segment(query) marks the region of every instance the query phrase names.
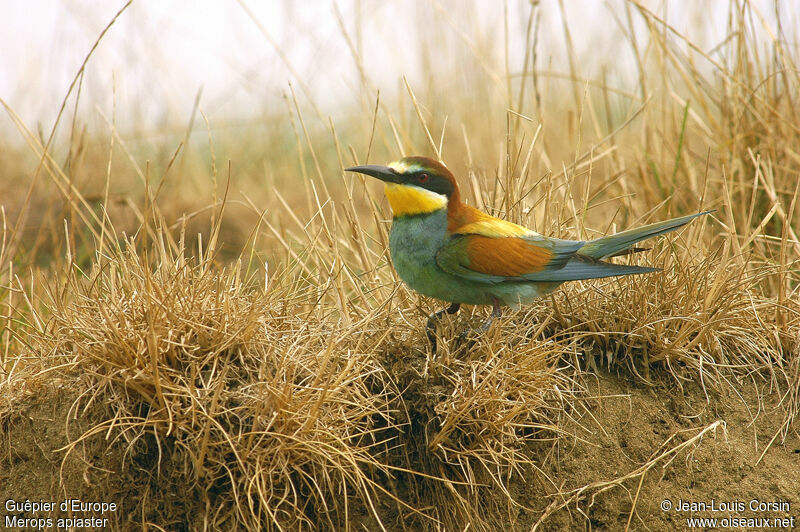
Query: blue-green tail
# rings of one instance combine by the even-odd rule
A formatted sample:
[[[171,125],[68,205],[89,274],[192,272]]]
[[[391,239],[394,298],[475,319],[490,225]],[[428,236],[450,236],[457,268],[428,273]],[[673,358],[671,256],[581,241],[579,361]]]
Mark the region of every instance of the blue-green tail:
[[[631,250],[637,242],[673,231],[685,225],[693,219],[713,211],[706,211],[699,213],[652,224],[593,240],[588,242],[582,247],[561,267],[524,275],[524,279],[532,281],[560,282],[648,273],[660,270],[656,268],[604,262],[601,260]]]
[[[603,259],[629,249],[638,242],[676,230],[690,222],[694,218],[714,212],[710,210],[702,212],[651,224],[603,237],[588,242],[576,253],[594,259]]]

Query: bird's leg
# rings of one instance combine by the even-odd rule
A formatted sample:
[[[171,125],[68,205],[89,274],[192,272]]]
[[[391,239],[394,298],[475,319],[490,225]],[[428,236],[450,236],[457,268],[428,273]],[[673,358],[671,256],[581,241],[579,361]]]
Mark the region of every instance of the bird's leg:
[[[497,298],[493,298],[493,308],[492,312],[485,322],[478,328],[478,332],[486,332],[489,328],[495,319],[498,318],[502,315],[502,311],[500,306],[500,302]]]
[[[502,315],[502,311],[500,306],[500,302],[497,298],[493,298],[493,309],[490,315],[479,327],[462,332],[459,336],[459,340],[464,340],[472,333],[478,333],[478,334],[486,332],[490,327],[494,320]]]
[[[435,333],[436,324],[440,321],[443,314],[446,313],[451,315],[457,313],[460,307],[460,303],[453,303],[448,307],[430,315],[427,321],[426,328],[426,333],[434,351],[436,351],[436,345],[437,343]]]

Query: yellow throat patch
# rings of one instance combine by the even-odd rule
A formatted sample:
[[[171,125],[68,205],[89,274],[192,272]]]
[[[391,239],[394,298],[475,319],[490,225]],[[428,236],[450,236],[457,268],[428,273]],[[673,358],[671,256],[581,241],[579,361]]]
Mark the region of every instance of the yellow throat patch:
[[[393,212],[393,217],[401,216],[430,213],[447,207],[447,197],[443,195],[415,186],[385,183],[384,190]]]

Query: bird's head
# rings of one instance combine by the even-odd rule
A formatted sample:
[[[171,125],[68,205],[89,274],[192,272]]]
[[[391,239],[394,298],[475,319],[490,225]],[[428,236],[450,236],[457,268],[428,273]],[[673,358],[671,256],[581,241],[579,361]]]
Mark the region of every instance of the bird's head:
[[[385,193],[390,203],[394,217],[406,216],[429,213],[442,209],[446,209],[451,201],[458,202],[458,188],[453,174],[441,163],[427,157],[414,156],[403,158],[386,166],[374,165],[366,165],[347,168],[344,170],[365,174],[379,179],[385,183]]]

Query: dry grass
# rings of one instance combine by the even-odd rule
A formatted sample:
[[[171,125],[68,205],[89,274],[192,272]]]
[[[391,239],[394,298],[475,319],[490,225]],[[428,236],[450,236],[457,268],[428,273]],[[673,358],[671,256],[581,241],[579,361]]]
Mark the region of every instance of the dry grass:
[[[7,415],[24,392],[55,376],[79,391],[66,421],[91,412],[104,418],[61,450],[68,455],[89,439],[123,451],[120,473],[126,480],[128,526],[170,526],[178,503],[195,529],[491,529],[514,522],[522,508],[511,484],[537,474],[536,445],[561,435],[560,421],[580,400],[582,375],[599,364],[630,371],[646,384],[667,373],[679,383],[698,379],[710,391],[750,381],[781,398],[783,424],[770,445],[795,431],[800,404],[800,306],[798,302],[800,131],[797,125],[798,56],[779,30],[765,40],[759,12],[748,1],[730,4],[728,39],[714,51],[703,51],[638,2],[622,4],[622,26],[643,23],[647,41],[627,38],[639,69],[638,87],[619,91],[604,79],[583,80],[572,63],[565,81],[526,53],[524,65],[495,72],[473,41],[467,61],[476,73],[472,93],[483,95],[490,122],[443,83],[419,90],[408,83],[397,97],[378,96],[366,73],[362,80],[363,100],[347,123],[334,125],[287,92],[287,115],[276,119],[295,140],[292,150],[270,151],[260,167],[247,159],[257,147],[213,135],[202,158],[185,155],[188,132],[154,158],[127,145],[110,118],[108,134],[73,135],[64,147],[33,133],[6,107],[30,150],[23,153],[0,152],[8,176],[0,218],[0,386]],[[536,305],[508,315],[475,345],[464,347],[445,340],[439,353],[431,353],[421,328],[438,303],[422,300],[398,282],[388,255],[388,209],[370,183],[341,171],[347,164],[388,160],[410,153],[439,154],[460,177],[465,196],[475,205],[551,235],[582,238],[711,207],[717,212],[633,259],[665,268],[662,274],[617,280],[572,283]],[[714,423],[674,446],[671,436],[651,461],[623,476],[561,493],[538,520],[584,496],[642,479],[653,466],[699,444]],[[525,46],[535,51],[540,5],[532,4]],[[455,32],[454,42],[422,41],[442,54],[464,47],[465,34]],[[188,198],[187,183],[203,187],[206,198]],[[221,143],[230,163],[220,176],[217,159]],[[442,333],[447,337],[466,325],[461,317]],[[456,25],[443,10],[436,10],[444,27]],[[170,496],[151,491],[153,485],[174,487]],[[352,47],[360,72],[367,71]]]
[[[182,478],[187,508],[197,507],[197,522],[220,529],[269,523],[289,529],[323,523],[338,529],[350,513],[351,498],[371,502],[382,490],[374,479],[392,472],[382,459],[391,445],[396,391],[370,353],[374,343],[360,343],[353,331],[340,330],[315,308],[302,312],[314,289],[280,284],[266,291],[246,278],[242,267],[216,268],[206,251],[199,263],[163,254],[148,264],[133,247],[98,262],[86,275],[72,274],[65,284],[71,299],[50,301],[53,318],[37,336],[34,346],[38,352],[58,353],[86,385],[86,393],[72,409],[89,409],[94,401],[110,404],[113,415],[73,442],[68,450],[84,439],[102,435],[124,441],[128,455],[150,454],[155,443],[158,457],[169,454],[171,468],[161,473],[167,478]],[[156,506],[163,515],[149,515],[155,523],[169,520],[169,507]],[[137,507],[131,500],[130,514],[152,514],[153,509]],[[159,458],[151,466],[161,467]]]

